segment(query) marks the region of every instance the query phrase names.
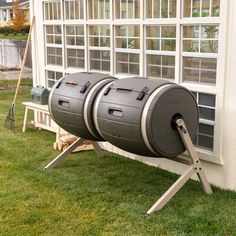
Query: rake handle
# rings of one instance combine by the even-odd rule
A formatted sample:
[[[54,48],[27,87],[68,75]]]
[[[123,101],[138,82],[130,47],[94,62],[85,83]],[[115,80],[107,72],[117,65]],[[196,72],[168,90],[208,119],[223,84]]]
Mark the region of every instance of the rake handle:
[[[28,49],[29,51],[30,40],[32,32],[33,27],[35,22],[35,16],[34,16],[31,23],[30,30],[28,36],[25,50],[23,60],[21,66],[20,75],[19,73],[18,81],[14,97],[12,104],[13,105],[15,104],[19,89],[21,82],[24,69],[26,60],[27,59]]]

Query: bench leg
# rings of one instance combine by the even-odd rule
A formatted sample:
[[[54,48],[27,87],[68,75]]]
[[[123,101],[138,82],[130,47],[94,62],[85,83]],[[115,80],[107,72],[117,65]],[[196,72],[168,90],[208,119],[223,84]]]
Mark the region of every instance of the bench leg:
[[[25,132],[26,130],[27,123],[28,111],[28,107],[26,107],[25,110],[24,118],[22,132]]]

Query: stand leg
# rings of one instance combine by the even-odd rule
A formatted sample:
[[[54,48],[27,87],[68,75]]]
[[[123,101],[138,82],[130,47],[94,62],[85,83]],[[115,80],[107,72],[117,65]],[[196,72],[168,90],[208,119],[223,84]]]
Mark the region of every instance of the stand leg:
[[[196,151],[195,150],[193,144],[186,127],[184,122],[181,118],[176,121],[177,128],[181,138],[189,154],[191,161],[191,163],[189,167],[179,178],[153,206],[148,210],[146,214],[149,215],[156,211],[157,211],[164,207],[171,199],[183,186],[192,176],[196,173],[201,183],[204,190],[207,194],[211,194],[212,190],[207,179],[205,174],[201,166],[201,163]]]
[[[98,143],[99,142],[95,142],[93,141],[91,142],[98,156],[102,157],[103,155],[104,157],[104,151],[103,151]]]
[[[55,167],[68,155],[76,148],[83,143],[83,139],[79,138],[75,141],[75,142],[70,145],[67,149],[60,154],[45,167],[46,170],[48,170]]]
[[[148,210],[146,214],[149,215],[158,210],[159,210],[165,206],[170,200],[183,186],[191,177],[194,173],[193,167],[189,167],[184,174],[180,176],[178,180],[169,188],[155,204]]]
[[[75,142],[70,145],[67,149],[60,154],[48,164],[45,168],[45,170],[48,170],[57,166],[64,158],[75,150],[78,146],[82,144],[84,140],[80,138],[78,138]],[[91,142],[94,147],[95,150],[98,156],[104,156],[104,152],[101,148],[97,142],[93,141]]]

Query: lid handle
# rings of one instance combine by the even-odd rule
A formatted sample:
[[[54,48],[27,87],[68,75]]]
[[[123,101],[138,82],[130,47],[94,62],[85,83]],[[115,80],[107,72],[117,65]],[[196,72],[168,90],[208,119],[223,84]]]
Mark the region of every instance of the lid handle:
[[[140,101],[142,101],[145,96],[149,90],[150,89],[145,86],[139,94],[136,99]]]
[[[91,84],[88,80],[85,85],[81,88],[80,93],[84,94],[87,90]]]

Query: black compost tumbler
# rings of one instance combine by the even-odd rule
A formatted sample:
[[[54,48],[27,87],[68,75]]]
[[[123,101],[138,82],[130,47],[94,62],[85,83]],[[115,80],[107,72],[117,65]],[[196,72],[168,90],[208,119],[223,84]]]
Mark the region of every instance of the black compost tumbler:
[[[199,120],[198,107],[194,97],[190,91],[180,85],[160,79],[153,79],[137,77],[133,78],[117,79],[108,75],[97,73],[77,73],[63,78],[55,85],[51,91],[49,99],[49,107],[51,115],[57,124],[69,132],[83,138],[98,141],[107,141],[124,150],[139,155],[155,157],[175,157],[181,154],[185,151],[185,147],[180,137],[175,125],[176,118],[183,118],[191,138],[193,140],[196,134]]]

